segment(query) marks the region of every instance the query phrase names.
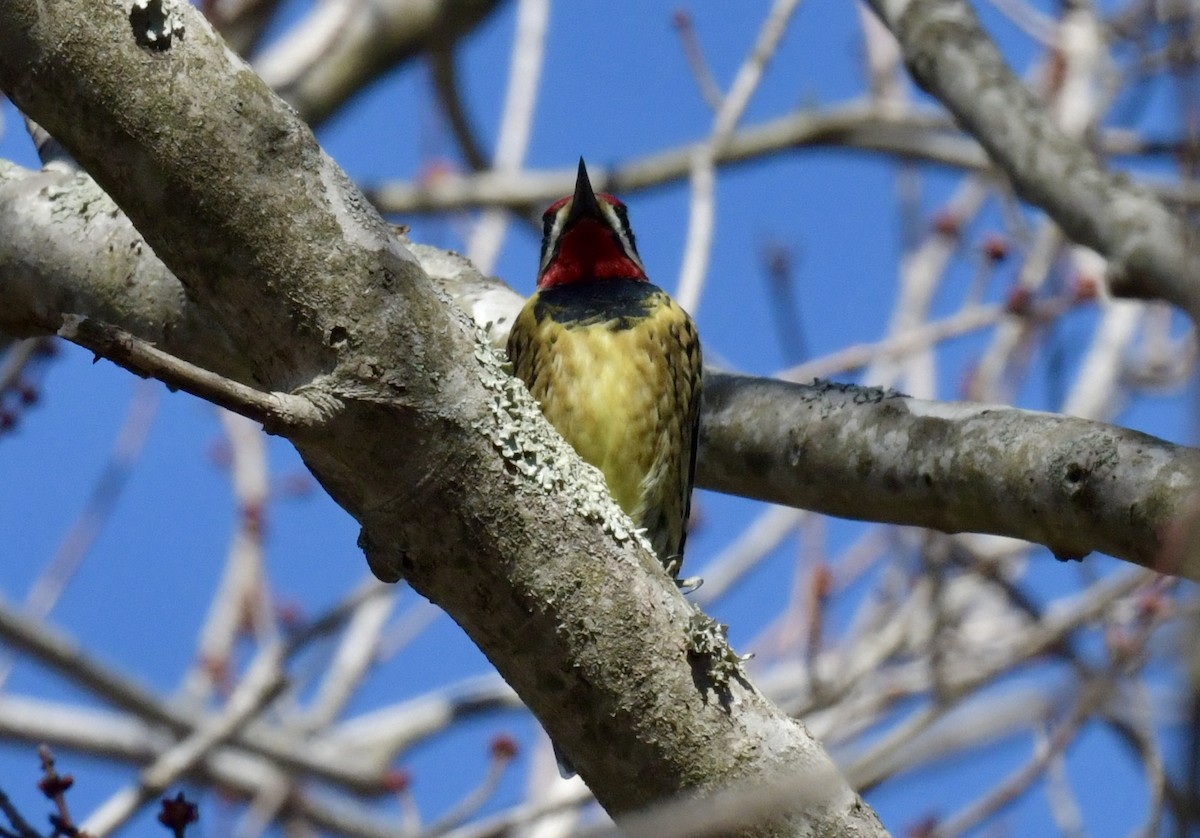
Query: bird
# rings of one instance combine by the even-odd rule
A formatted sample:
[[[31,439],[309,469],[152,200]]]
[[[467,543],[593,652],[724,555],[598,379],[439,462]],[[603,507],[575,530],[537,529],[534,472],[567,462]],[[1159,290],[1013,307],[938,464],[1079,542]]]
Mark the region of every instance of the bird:
[[[694,481],[702,386],[701,346],[694,321],[667,293],[650,282],[637,249],[625,204],[611,194],[594,192],[584,161],[580,158],[574,192],[552,203],[543,215],[543,234],[536,290],[515,319],[506,346],[514,371],[538,402],[545,417],[586,462],[600,469],[616,502],[642,531],[668,574],[685,590],[694,580],[679,580]]]

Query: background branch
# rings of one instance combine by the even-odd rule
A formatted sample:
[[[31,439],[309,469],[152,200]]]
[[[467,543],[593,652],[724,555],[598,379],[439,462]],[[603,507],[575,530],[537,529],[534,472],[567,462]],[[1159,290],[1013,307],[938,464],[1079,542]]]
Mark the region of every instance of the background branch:
[[[1109,172],[1094,153],[1059,129],[1025,86],[1013,74],[989,38],[983,32],[971,7],[960,0],[872,0],[872,5],[903,47],[906,63],[918,84],[940,99],[985,148],[1023,197],[1046,210],[1071,238],[1104,254],[1109,260],[1108,280],[1115,295],[1166,299],[1196,318],[1200,318],[1200,257],[1193,233],[1146,190],[1134,185],[1127,176]]]

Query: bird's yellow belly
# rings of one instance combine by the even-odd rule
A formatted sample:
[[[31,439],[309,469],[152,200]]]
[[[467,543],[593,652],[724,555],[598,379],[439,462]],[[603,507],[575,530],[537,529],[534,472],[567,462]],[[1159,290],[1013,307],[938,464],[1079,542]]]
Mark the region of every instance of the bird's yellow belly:
[[[507,348],[516,372],[539,402],[546,417],[585,460],[601,470],[616,501],[645,533],[664,565],[677,560],[683,551],[699,408],[701,365],[699,344],[691,320],[664,292],[645,282],[606,280],[543,290],[532,297],[514,323]]]
[[[660,351],[647,351],[645,334],[637,329],[614,330],[601,324],[570,330],[557,330],[546,370],[537,378],[533,395],[539,400],[548,419],[587,461],[600,468],[617,503],[636,520],[641,516],[644,482],[654,476],[656,462],[662,455],[661,399],[667,388],[669,358]]]

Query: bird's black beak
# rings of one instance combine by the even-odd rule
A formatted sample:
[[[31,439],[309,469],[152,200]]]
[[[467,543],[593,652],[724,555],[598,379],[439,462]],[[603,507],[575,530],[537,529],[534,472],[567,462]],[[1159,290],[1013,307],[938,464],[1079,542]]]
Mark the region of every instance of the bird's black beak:
[[[590,181],[583,158],[580,157],[576,184],[570,211],[564,223],[564,228],[569,227],[581,218],[588,217],[603,220],[604,216],[597,200]]]

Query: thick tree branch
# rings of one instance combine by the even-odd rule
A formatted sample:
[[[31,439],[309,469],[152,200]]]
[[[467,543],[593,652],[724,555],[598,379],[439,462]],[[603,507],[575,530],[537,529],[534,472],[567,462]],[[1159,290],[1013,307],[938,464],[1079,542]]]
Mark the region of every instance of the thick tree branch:
[[[1200,580],[1200,557],[1182,549],[1176,536],[1195,516],[1200,495],[1200,451],[1106,423],[997,405],[941,403],[911,398],[895,392],[817,381],[807,385],[707,370],[696,480],[701,487],[848,518],[926,527],[947,532],[979,532],[1011,536],[1046,545],[1061,558],[1080,558],[1096,550],[1161,572]],[[502,346],[522,298],[501,284],[472,276],[469,266],[436,256],[432,248],[417,248],[417,253],[460,305]]]
[[[1200,579],[1197,557],[1166,550],[1174,529],[1192,516],[1200,489],[1200,452],[1127,429],[1088,420],[998,406],[928,402],[881,390],[819,382],[805,385],[725,375],[707,378],[698,477],[707,487],[792,504],[839,516],[924,526],[948,532],[973,531],[1013,536],[1045,545],[1061,558],[1080,558],[1096,550],[1166,573]],[[737,451],[736,459],[713,454]]]
[[[80,313],[117,326],[185,360],[243,383],[250,380],[249,370],[212,314],[188,299],[178,279],[164,266],[126,216],[88,175],[59,171],[32,172],[0,159],[0,331],[13,336],[49,335],[58,331],[64,314]]]
[[[214,25],[226,41],[239,55],[247,56],[256,48],[278,11],[280,0],[217,0],[202,7]]]
[[[195,302],[218,319],[259,390],[304,393],[336,408],[318,425],[290,436],[329,494],[362,523],[361,541],[374,572],[389,580],[401,576],[458,621],[563,746],[604,807],[618,816],[680,792],[775,776],[801,765],[823,782],[834,770],[816,742],[725,665],[728,653],[635,537],[599,479],[550,429],[526,393],[431,285],[420,268],[290,110],[229,52],[190,5],[176,4],[171,39],[149,40],[130,3],[60,0],[50,10],[38,0],[12,0],[0,6],[0,88],[65,145],[126,212]],[[752,834],[884,834],[875,815],[838,779],[818,803],[760,824]]]
[[[445,51],[480,24],[499,6],[498,0],[385,0],[381,2],[339,0],[316,5],[307,17],[254,62],[263,79],[297,110],[304,120],[314,126],[325,120],[347,100],[390,69],[424,51]]]
[[[1101,552],[1165,572],[1200,580],[1200,568],[1162,551],[1173,528],[1189,517],[1200,480],[1200,454],[1192,449],[1105,424],[1000,406],[944,405],[822,384],[804,386],[709,371],[697,481],[702,487],[845,517],[927,527],[949,532],[970,531],[1007,535],[1045,544],[1063,557]],[[89,249],[77,215],[29,211],[29,244],[11,256],[0,238],[0,311],[12,322],[25,322],[31,310],[51,323],[68,311],[99,312],[130,331],[144,329],[147,338],[172,355],[197,354],[209,339],[215,342],[202,356],[228,372],[223,333],[160,329],[139,319],[142,285],[131,286],[128,315],[121,312],[120,300],[97,295],[98,279],[126,270],[147,281],[150,293],[178,282],[149,251],[132,264],[122,248]],[[415,245],[412,249],[426,272],[502,347],[522,297],[502,282],[480,276],[467,261],[435,248]],[[171,323],[198,318],[197,308],[178,290],[167,294],[157,316]],[[45,283],[22,283],[24,270],[46,279]],[[6,212],[0,211],[0,230],[16,225]],[[76,305],[65,312],[58,309],[60,299]],[[24,173],[39,182],[53,174]],[[1105,462],[1100,472],[1086,464]],[[6,186],[0,181],[0,210]]]
[[[967,131],[976,137],[1024,198],[1044,209],[1072,239],[1105,255],[1109,261],[1109,282],[1115,295],[1169,300],[1200,322],[1200,250],[1195,233],[1144,188],[1133,183],[1127,175],[1107,171],[1096,154],[1059,128],[1025,85],[1012,73],[994,44],[983,31],[972,8],[961,0],[871,0],[871,5],[901,43],[907,65],[917,83],[945,104]]]

